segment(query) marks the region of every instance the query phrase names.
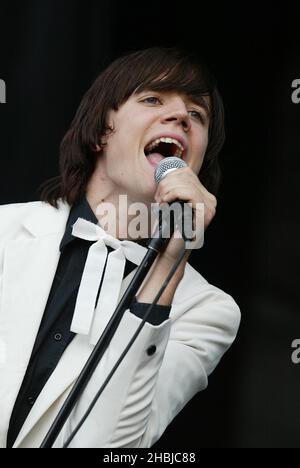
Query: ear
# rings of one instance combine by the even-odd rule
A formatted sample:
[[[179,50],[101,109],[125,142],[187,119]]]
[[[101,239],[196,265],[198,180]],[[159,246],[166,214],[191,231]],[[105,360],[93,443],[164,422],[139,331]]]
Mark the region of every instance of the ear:
[[[102,151],[102,147],[100,145],[96,144],[97,145],[90,145],[90,149],[92,152],[99,153]]]

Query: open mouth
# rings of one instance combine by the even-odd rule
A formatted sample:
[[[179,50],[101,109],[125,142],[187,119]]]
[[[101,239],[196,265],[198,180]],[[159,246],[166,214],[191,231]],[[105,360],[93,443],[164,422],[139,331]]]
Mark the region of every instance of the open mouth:
[[[153,155],[159,155],[163,158],[173,156],[177,157],[182,158],[184,150],[183,146],[180,142],[173,138],[167,137],[162,137],[157,139],[156,139],[151,142],[145,147],[144,151],[146,157]]]

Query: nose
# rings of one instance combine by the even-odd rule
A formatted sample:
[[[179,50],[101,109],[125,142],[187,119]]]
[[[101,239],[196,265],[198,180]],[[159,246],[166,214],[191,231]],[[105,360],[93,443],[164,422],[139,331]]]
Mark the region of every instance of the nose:
[[[168,110],[164,116],[164,122],[168,123],[173,122],[182,126],[183,130],[187,132],[190,130],[191,124],[189,115],[184,103],[176,103],[178,104],[172,106],[172,109]]]

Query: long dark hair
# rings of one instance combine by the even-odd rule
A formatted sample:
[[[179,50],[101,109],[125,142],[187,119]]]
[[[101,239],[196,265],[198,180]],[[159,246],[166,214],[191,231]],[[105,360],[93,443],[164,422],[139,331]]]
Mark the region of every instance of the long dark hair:
[[[97,158],[102,156],[95,152],[96,146],[100,141],[110,130],[107,126],[107,117],[110,110],[117,110],[135,91],[152,90],[160,90],[177,91],[185,94],[197,102],[204,104],[203,96],[209,96],[209,109],[210,120],[208,145],[199,176],[200,180],[209,191],[216,194],[220,183],[220,168],[218,160],[218,155],[223,145],[225,137],[224,124],[224,111],[222,99],[217,88],[216,81],[205,65],[199,62],[195,57],[176,48],[153,47],[123,55],[112,62],[97,78],[84,96],[69,129],[61,142],[60,151],[60,175],[45,182],[39,187],[40,199],[56,207],[59,198],[71,205],[79,201],[84,197],[88,182],[95,169]]]

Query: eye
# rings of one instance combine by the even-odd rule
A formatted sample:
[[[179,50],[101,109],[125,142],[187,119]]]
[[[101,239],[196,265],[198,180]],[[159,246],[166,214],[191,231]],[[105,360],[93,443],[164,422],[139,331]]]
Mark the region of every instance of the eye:
[[[159,103],[160,104],[162,103],[160,99],[154,96],[151,96],[144,98],[140,101],[143,102],[151,104],[155,104]]]
[[[188,112],[190,113],[190,115],[194,118],[198,120],[203,124],[207,123],[206,122],[206,120],[204,116],[201,112],[193,110]]]

